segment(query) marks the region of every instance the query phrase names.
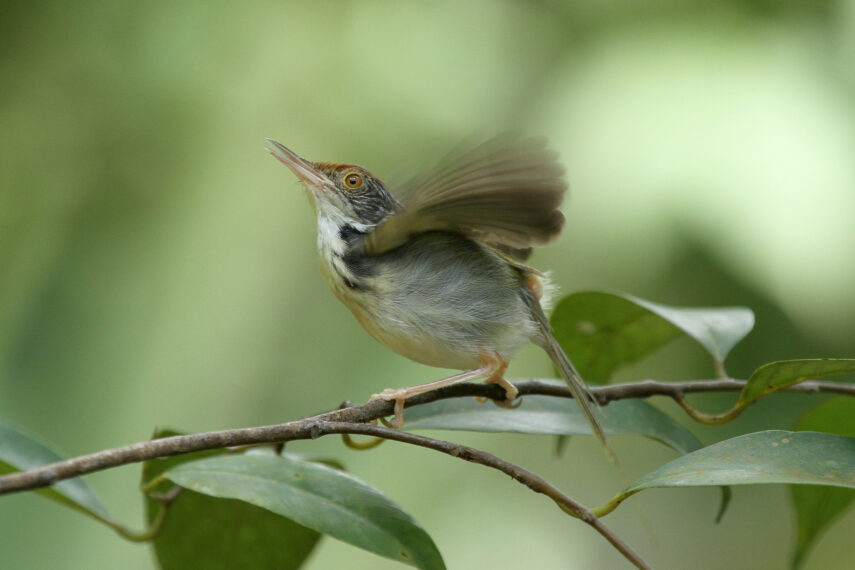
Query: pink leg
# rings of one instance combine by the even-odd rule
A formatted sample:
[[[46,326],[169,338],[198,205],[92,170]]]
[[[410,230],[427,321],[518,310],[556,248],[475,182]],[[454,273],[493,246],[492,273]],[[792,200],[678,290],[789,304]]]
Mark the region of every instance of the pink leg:
[[[505,408],[511,409],[519,407],[521,401],[516,404],[512,404],[517,397],[518,393],[517,388],[503,377],[505,371],[508,365],[507,361],[502,363],[501,367],[497,370],[489,377],[484,382],[485,384],[496,383],[500,385],[505,391],[505,400],[500,401],[487,398],[475,397],[480,403],[488,399],[498,406]]]
[[[488,377],[488,381],[497,382],[505,388],[510,402],[514,399],[510,397],[513,390],[513,397],[516,397],[516,389],[500,377],[508,365],[495,353],[487,353],[481,357],[481,367],[447,377],[442,379],[411,387],[396,389],[387,389],[380,393],[371,396],[370,400],[383,400],[395,402],[394,412],[396,417],[390,422],[382,421],[391,427],[398,428],[402,427],[404,402],[408,397],[428,392],[443,387],[467,381]]]

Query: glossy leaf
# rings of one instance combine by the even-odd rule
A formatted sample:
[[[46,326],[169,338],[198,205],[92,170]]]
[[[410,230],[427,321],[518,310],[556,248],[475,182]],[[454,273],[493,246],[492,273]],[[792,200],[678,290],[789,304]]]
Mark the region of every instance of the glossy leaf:
[[[219,569],[244,568],[279,570],[295,570],[301,567],[312,551],[320,537],[319,533],[278,514],[239,500],[222,499],[184,489],[170,506],[165,521],[152,542],[160,567],[164,570],[191,568]],[[166,470],[185,463],[225,454],[226,450],[211,450],[148,461],[143,464],[142,481],[145,485]],[[161,504],[150,497],[146,499],[146,509],[149,522],[153,522]],[[168,430],[158,432],[155,437],[165,437],[178,434]],[[157,492],[164,493],[169,488],[161,485]]]
[[[709,446],[680,457],[643,476],[608,503],[594,511],[601,516],[610,512],[629,496],[644,489],[664,487],[711,486],[781,483],[819,485],[855,488],[855,438],[812,432],[794,432],[775,430],[744,435]]]
[[[855,490],[844,488],[822,486],[792,485],[791,496],[797,515],[798,537],[792,565],[797,568],[803,561],[805,556],[826,527],[839,515],[849,507],[855,499]],[[794,427],[798,430],[806,430],[819,431],[855,437],[855,399],[842,397],[829,401],[805,414]]]
[[[551,319],[554,334],[586,380],[595,383],[606,383],[618,368],[637,361],[650,354],[681,334],[687,334],[701,344],[714,358],[717,364],[721,364],[733,346],[753,328],[754,315],[749,309],[736,307],[703,309],[671,307],[647,301],[628,295],[599,292],[581,292],[564,297],[557,305]]]
[[[244,501],[291,519],[307,527],[380,555],[419,568],[432,570],[445,568],[442,559],[430,537],[411,517],[378,491],[353,477],[324,465],[272,455],[247,455],[214,457],[180,465],[165,472],[165,477],[182,486],[207,495]]]
[[[758,368],[751,376],[742,390],[735,407],[743,407],[752,403],[762,397],[786,387],[811,379],[820,379],[840,375],[855,373],[855,359],[805,359],[799,360],[782,361],[769,363]]]
[[[7,473],[24,470],[63,460],[64,458],[43,443],[19,430],[0,421],[0,473]],[[89,486],[80,478],[74,478],[57,483],[51,487],[38,490],[39,494],[70,507],[95,519],[113,526],[114,524],[106,509]]]
[[[407,410],[405,417],[405,429],[440,429],[487,432],[505,432],[550,435],[591,435],[590,425],[575,403],[569,399],[535,395],[523,397],[521,405],[514,409],[503,409],[488,403],[480,403],[472,399],[457,399],[441,400]],[[682,453],[688,453],[702,446],[694,435],[667,415],[642,400],[623,400],[611,403],[600,410],[602,424],[606,433],[610,435],[635,434],[642,435],[661,442]]]
[[[623,297],[607,293],[593,292],[581,292],[564,297],[555,307],[550,320],[554,335],[579,371],[583,378],[592,383],[607,383],[618,368],[637,361],[648,355],[682,333],[679,328],[646,309]]]
[[[701,308],[684,308],[667,306],[629,296],[626,297],[631,300],[677,326],[703,346],[713,357],[717,361],[723,362],[732,348],[752,330],[755,322],[754,315],[750,309],[743,307]]]

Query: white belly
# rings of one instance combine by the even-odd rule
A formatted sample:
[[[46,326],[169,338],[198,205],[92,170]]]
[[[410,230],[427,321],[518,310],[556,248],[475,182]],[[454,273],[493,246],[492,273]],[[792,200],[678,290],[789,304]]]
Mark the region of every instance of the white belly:
[[[477,282],[478,277],[445,265],[429,268],[414,269],[395,258],[381,268],[375,276],[363,279],[361,287],[350,288],[339,275],[346,270],[341,259],[321,251],[320,259],[322,271],[335,295],[347,306],[366,330],[385,346],[412,360],[435,367],[469,370],[479,367],[485,353],[496,353],[507,361],[538,332],[518,294],[513,275],[509,274],[501,281]],[[499,271],[510,271],[503,266]]]

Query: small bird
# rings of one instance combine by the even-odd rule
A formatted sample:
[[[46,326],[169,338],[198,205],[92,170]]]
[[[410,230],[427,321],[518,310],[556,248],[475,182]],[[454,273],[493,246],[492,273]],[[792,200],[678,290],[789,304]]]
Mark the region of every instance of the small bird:
[[[548,301],[549,284],[544,274],[522,263],[534,247],[556,238],[565,221],[558,208],[565,192],[564,170],[543,140],[508,134],[454,150],[432,170],[392,190],[365,168],[349,164],[307,161],[273,139],[265,149],[291,169],[304,186],[317,215],[317,244],[322,272],[333,292],[371,335],[395,352],[426,365],[463,370],[460,374],[413,387],[386,390],[371,397],[394,402],[393,427],[402,427],[404,403],[408,397],[460,382],[480,379],[503,386],[507,397],[502,404],[510,408],[519,391],[503,377],[510,358],[530,340],[545,349],[569,387],[572,394],[609,456],[615,459],[597,415],[588,388],[552,334],[541,303]]]

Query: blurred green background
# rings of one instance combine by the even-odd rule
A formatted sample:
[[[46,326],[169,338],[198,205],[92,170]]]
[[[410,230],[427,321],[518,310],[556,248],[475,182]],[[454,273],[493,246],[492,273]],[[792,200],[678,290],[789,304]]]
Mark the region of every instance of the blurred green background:
[[[492,133],[515,127],[549,136],[569,171],[568,227],[559,241],[534,254],[533,265],[550,270],[562,290],[617,289],[667,304],[751,306],[757,313],[757,328],[731,355],[729,372],[742,378],[761,363],[784,358],[855,355],[855,224],[855,2],[751,0],[713,3],[686,1],[378,2],[82,2],[7,3],[0,17],[0,415],[72,455],[146,439],[156,426],[195,431],[280,422],[334,407],[343,400],[364,401],[372,392],[437,378],[443,373],[399,358],[370,338],[329,292],[317,269],[312,211],[292,174],[261,150],[264,137],[276,138],[310,159],[361,163],[382,177],[400,176],[429,163],[472,132]],[[452,568],[610,568],[624,564],[604,540],[542,499],[497,473],[422,451],[388,443],[373,452],[352,452],[332,438],[294,444],[292,449],[335,454],[355,475],[384,490],[427,528]],[[653,530],[629,504],[606,521],[657,568],[786,568],[796,530],[784,487],[738,488],[724,523],[713,525],[718,493],[713,489],[650,491],[635,498]],[[126,543],[96,523],[33,495],[3,497],[0,512],[0,563],[5,568],[153,568],[149,547]],[[450,434],[538,472],[586,505],[599,505],[622,486],[591,438],[573,438],[563,458],[554,458],[550,438]],[[754,407],[733,426],[692,430],[709,443],[743,430],[787,427],[819,399],[783,395]],[[682,339],[620,378],[705,379],[713,372],[701,349]],[[113,513],[133,526],[142,526],[137,465],[88,477]],[[396,564],[326,539],[310,561],[309,568],[396,568]],[[654,442],[624,436],[613,441],[633,478],[673,458],[673,452]],[[806,563],[808,568],[847,567],[852,511],[824,536]],[[510,378],[551,374],[548,360],[532,346],[511,365]],[[720,396],[699,404],[710,411],[723,408],[733,396]]]

